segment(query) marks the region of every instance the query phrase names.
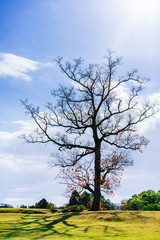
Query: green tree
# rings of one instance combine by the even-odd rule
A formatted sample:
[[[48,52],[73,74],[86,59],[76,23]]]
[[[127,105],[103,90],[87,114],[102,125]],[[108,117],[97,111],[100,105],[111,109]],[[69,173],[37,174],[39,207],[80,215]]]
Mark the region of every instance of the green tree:
[[[125,209],[130,210],[156,210],[154,211],[160,210],[160,195],[159,193],[152,190],[146,190],[148,191],[144,191],[139,194],[137,194],[133,195],[131,199],[128,200],[125,204]]]
[[[52,210],[57,209],[58,209],[55,205],[55,204],[48,202],[48,204],[47,208]]]
[[[116,210],[116,205],[113,203],[108,199],[107,200],[103,197],[105,196],[101,196],[101,197],[100,201],[104,208],[108,210]]]
[[[143,208],[143,204],[141,200],[136,198],[137,199],[134,199],[130,200],[128,207],[127,205],[127,210],[141,210]]]
[[[69,206],[78,205],[80,205],[80,195],[79,194],[75,189],[72,193],[72,194],[69,200]]]
[[[48,201],[47,203],[46,199],[43,198],[43,199],[39,201],[39,202],[35,204],[35,208],[40,208],[44,209],[48,208]]]
[[[119,186],[121,178],[121,174],[125,167],[132,165],[133,161],[129,154],[129,150],[137,150],[142,152],[141,147],[147,145],[148,141],[137,133],[137,124],[150,117],[155,114],[157,104],[146,100],[143,102],[138,97],[144,86],[148,82],[147,78],[140,77],[137,73],[137,70],[133,70],[124,75],[120,76],[116,73],[121,62],[121,58],[115,57],[109,50],[103,64],[90,64],[88,67],[82,68],[83,59],[76,59],[72,63],[68,62],[64,63],[61,57],[57,58],[55,61],[60,69],[71,82],[70,86],[61,86],[56,90],[51,91],[54,98],[54,103],[48,102],[46,111],[40,111],[39,107],[35,107],[27,101],[21,101],[27,112],[35,122],[36,128],[30,136],[22,135],[27,142],[34,143],[51,143],[56,145],[59,151],[52,154],[53,160],[50,166],[58,166],[62,169],[59,175],[67,185],[69,187],[77,187],[88,191],[94,195],[92,210],[99,210],[101,192],[112,193],[114,188]]]
[[[89,192],[84,191],[80,196],[80,203],[86,207],[86,209],[89,205],[89,202],[93,200],[93,198],[92,194],[87,193]]]

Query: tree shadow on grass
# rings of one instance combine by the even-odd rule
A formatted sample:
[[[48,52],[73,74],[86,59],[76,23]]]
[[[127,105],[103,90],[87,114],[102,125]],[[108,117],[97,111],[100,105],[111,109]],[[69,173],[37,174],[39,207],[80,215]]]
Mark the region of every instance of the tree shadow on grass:
[[[66,221],[74,215],[79,215],[79,213],[67,213],[69,214],[57,215],[57,219],[52,220],[54,219],[52,218],[56,216],[49,215],[51,216],[33,216],[32,219],[29,219],[28,216],[21,217],[20,221],[16,223],[12,221],[8,223],[6,229],[3,229],[0,233],[1,234],[5,233],[5,239],[13,238],[18,237],[24,237],[28,236],[28,240],[30,235],[32,240],[33,238],[34,240],[39,239],[46,237],[53,236],[53,234],[55,234],[61,236],[66,236],[70,237],[73,235],[68,232],[72,229],[79,228],[75,224],[71,224]],[[55,226],[59,223],[63,223],[62,227],[58,231]],[[70,227],[71,228],[66,228],[66,227]]]
[[[69,221],[71,217],[81,215],[79,212],[75,213],[71,213],[55,214],[51,215],[31,214],[28,218],[28,215],[23,215],[16,223],[14,219],[7,222],[1,223],[4,224],[3,230],[0,230],[0,239],[11,239],[9,238],[15,239],[19,237],[23,239],[30,239],[37,240],[42,239],[46,237],[49,239],[54,239],[54,236],[60,238],[65,237],[74,238],[76,233],[71,231],[77,229],[85,234],[87,234],[94,231],[95,234],[98,238],[99,231],[104,233],[107,237],[111,236],[117,237],[119,236],[126,237],[128,233],[123,229],[117,225],[118,226],[112,226],[106,222],[115,222],[135,221],[141,221],[146,219],[146,216],[141,215],[141,212],[134,211],[122,212],[115,211],[113,212],[108,211],[106,212],[95,212],[89,214],[91,218],[89,218],[85,228],[80,224],[77,225]],[[93,219],[92,223],[92,218],[96,219],[95,225]],[[89,224],[91,220],[92,224]],[[106,224],[103,224],[105,220]]]
[[[126,212],[120,211],[115,211],[111,212],[109,211],[107,212],[98,212],[98,219],[101,219],[107,221],[118,222],[133,221],[133,220],[136,221],[147,221],[152,217],[145,216],[147,215],[143,216],[141,211],[124,211]],[[108,213],[107,215],[105,214]]]

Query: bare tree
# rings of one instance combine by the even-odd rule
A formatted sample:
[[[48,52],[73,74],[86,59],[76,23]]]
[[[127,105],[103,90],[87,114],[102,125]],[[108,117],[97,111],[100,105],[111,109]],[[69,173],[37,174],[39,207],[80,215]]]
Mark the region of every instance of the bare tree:
[[[51,93],[55,99],[53,104],[49,102],[46,106],[47,110],[44,112],[40,111],[38,107],[34,107],[26,101],[22,101],[25,108],[37,126],[34,132],[30,136],[22,135],[27,142],[34,143],[52,143],[57,145],[59,151],[51,155],[55,158],[51,163],[52,166],[60,166],[62,169],[60,175],[64,183],[68,184],[68,187],[72,186],[72,190],[80,187],[89,191],[94,195],[93,205],[92,210],[99,210],[101,191],[112,192],[113,188],[118,187],[122,173],[125,167],[132,165],[133,162],[129,154],[131,150],[137,150],[142,151],[141,147],[148,144],[148,140],[138,134],[136,125],[156,113],[156,102],[142,101],[138,94],[143,90],[143,86],[150,80],[137,75],[137,70],[132,70],[123,76],[117,77],[117,69],[121,62],[121,58],[115,57],[112,52],[108,51],[108,55],[105,58],[105,63],[99,65],[95,64],[91,64],[86,68],[82,68],[83,61],[80,59],[73,60],[73,64],[69,62],[63,63],[63,59],[59,57],[55,60],[61,70],[70,80],[70,87],[60,86],[57,90],[53,90]]]

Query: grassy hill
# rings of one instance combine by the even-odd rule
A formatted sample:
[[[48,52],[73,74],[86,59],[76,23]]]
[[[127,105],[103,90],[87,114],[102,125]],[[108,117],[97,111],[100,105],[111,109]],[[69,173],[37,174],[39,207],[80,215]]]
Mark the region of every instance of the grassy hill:
[[[48,210],[34,209],[0,209],[0,239],[28,240],[32,239],[36,240],[41,239],[55,240],[59,239],[64,240],[68,240],[70,239],[77,240],[89,239],[96,240],[160,240],[160,212],[152,212],[130,211],[123,211],[89,212],[85,211],[80,213],[52,213]]]

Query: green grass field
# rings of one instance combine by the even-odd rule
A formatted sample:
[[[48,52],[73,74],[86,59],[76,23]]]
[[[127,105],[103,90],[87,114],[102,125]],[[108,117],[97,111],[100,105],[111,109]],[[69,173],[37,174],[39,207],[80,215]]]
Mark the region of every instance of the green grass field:
[[[70,239],[77,240],[89,239],[98,240],[145,240],[160,240],[160,212],[150,212],[128,211],[120,211],[92,212],[70,213],[54,213],[54,214],[47,210],[38,210],[33,211],[29,209],[0,209],[0,239],[7,239],[24,240],[35,239],[33,240],[42,239],[55,240],[59,239],[66,240]]]

